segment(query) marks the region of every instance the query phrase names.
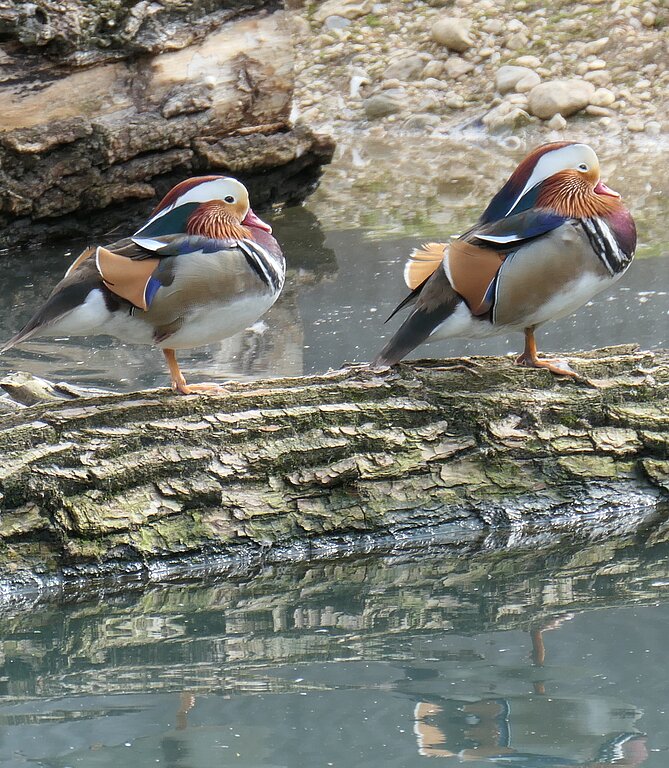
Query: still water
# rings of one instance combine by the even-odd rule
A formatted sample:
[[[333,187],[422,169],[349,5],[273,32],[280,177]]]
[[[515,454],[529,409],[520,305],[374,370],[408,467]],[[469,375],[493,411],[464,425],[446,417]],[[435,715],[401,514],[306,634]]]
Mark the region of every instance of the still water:
[[[513,150],[501,145],[458,144],[444,140],[434,145],[406,140],[391,144],[366,140],[341,145],[334,163],[326,171],[318,191],[301,206],[281,208],[262,214],[273,226],[288,262],[287,284],[276,306],[253,328],[209,347],[179,353],[187,379],[223,380],[312,373],[371,359],[401,320],[384,325],[385,318],[406,294],[402,279],[403,264],[412,248],[428,239],[445,239],[469,227],[535,140]],[[601,151],[606,182],[621,191],[637,222],[640,241],[636,260],[617,285],[572,316],[546,326],[538,335],[540,350],[557,353],[633,341],[647,349],[667,346],[669,301],[669,174],[657,170],[657,149],[641,147]],[[161,352],[101,336],[95,339],[35,340],[0,357],[0,374],[20,368],[53,380],[125,389],[164,385],[169,382]],[[23,325],[81,250],[92,242],[108,242],[99,232],[87,240],[42,244],[0,255],[0,339],[8,338]],[[518,334],[471,342],[462,340],[442,341],[416,351],[418,356],[518,353],[522,348],[522,337]]]
[[[669,614],[669,536],[661,523],[634,537],[509,547],[483,534],[473,534],[470,543],[330,562],[276,566],[240,576],[0,610],[0,767],[161,766],[188,768],[223,766],[293,768],[455,765],[537,767],[669,766],[669,668],[666,663]],[[408,251],[424,239],[445,238],[468,227],[529,146],[412,144],[408,140],[391,145],[365,140],[343,144],[317,192],[302,206],[275,210],[266,214],[287,254],[289,283],[276,307],[252,329],[211,347],[182,354],[183,368],[192,381],[309,373],[371,358],[395,325],[383,326],[383,319],[404,295],[400,273]],[[542,330],[539,348],[554,353],[633,341],[648,349],[667,346],[669,303],[668,173],[658,173],[658,155],[636,146],[602,152],[606,183],[622,192],[640,227],[639,257],[616,287],[573,315]],[[160,352],[101,338],[33,342],[0,358],[0,374],[19,368],[57,380],[129,390],[168,382]],[[0,338],[8,338],[29,316],[87,241],[36,245],[0,257]],[[441,342],[420,352],[439,355],[518,352],[522,339],[502,336],[490,340]]]
[[[666,768],[669,750],[669,669],[666,664],[666,630],[669,619],[669,545],[662,525],[640,536],[546,546],[496,546],[482,536],[464,544],[328,562],[280,565],[206,584],[178,585],[4,613],[0,622],[0,764],[4,768],[90,766],[170,766],[174,768],[378,766],[469,765],[476,767],[640,766]]]

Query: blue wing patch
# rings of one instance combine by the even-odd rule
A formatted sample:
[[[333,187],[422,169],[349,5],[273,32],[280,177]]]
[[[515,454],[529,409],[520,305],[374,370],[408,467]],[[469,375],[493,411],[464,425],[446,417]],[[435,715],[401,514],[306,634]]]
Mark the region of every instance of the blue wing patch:
[[[506,248],[515,244],[541,236],[559,227],[570,219],[548,211],[534,209],[517,214],[512,215],[471,231],[470,236],[492,246]]]
[[[153,276],[150,276],[147,282],[144,290],[144,294],[145,302],[147,309],[150,307],[153,300],[159,288],[163,286],[160,280]]]

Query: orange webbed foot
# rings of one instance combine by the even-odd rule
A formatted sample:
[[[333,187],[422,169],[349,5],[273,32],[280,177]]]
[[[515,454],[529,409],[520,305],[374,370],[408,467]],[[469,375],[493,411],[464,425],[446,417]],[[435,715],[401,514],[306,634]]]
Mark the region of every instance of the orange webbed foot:
[[[228,394],[228,391],[222,386],[212,382],[193,384],[187,384],[184,380],[180,382],[172,382],[172,386],[173,390],[181,394],[189,395],[192,394],[198,394],[212,396],[222,396]]]
[[[579,380],[583,378],[579,373],[573,370],[565,360],[550,358],[542,359],[535,356],[527,355],[525,352],[516,358],[516,364],[521,366],[535,368],[543,368],[549,370],[551,373],[562,376],[567,376]]]

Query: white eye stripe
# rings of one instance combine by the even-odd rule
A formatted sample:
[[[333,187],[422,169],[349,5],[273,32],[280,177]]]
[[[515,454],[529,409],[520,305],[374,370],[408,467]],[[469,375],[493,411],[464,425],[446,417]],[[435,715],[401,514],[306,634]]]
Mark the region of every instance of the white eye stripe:
[[[592,167],[596,167],[598,163],[596,153],[586,144],[573,144],[547,152],[539,158],[529,179],[509,210],[508,215],[512,212],[524,195],[536,185],[558,172],[572,168],[576,168],[578,163]],[[584,158],[588,162],[583,162]]]
[[[248,193],[244,185],[235,179],[227,177],[223,177],[198,184],[179,196],[172,204],[161,210],[142,227],[139,232],[154,221],[165,215],[176,207],[188,203],[204,203],[213,200],[221,200],[231,196],[235,203],[242,199],[246,199],[248,204]]]

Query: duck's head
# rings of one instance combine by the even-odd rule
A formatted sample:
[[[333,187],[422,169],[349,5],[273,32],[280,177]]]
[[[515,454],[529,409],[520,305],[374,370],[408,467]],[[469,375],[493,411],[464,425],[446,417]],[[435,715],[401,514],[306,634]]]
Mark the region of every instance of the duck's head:
[[[146,224],[134,234],[133,240],[148,248],[153,238],[179,233],[197,235],[217,239],[233,238],[237,239],[253,237],[253,231],[258,229],[271,233],[271,227],[259,218],[251,208],[247,189],[242,183],[231,177],[212,175],[187,179],[171,189],[154,210]]]
[[[535,207],[550,209],[561,215],[573,217],[582,217],[607,215],[620,207],[620,195],[605,185],[600,178],[600,165],[596,154],[592,148],[586,144],[571,142],[557,142],[544,145],[536,149],[523,160],[502,188],[493,199],[483,215],[481,222],[486,223]]]

